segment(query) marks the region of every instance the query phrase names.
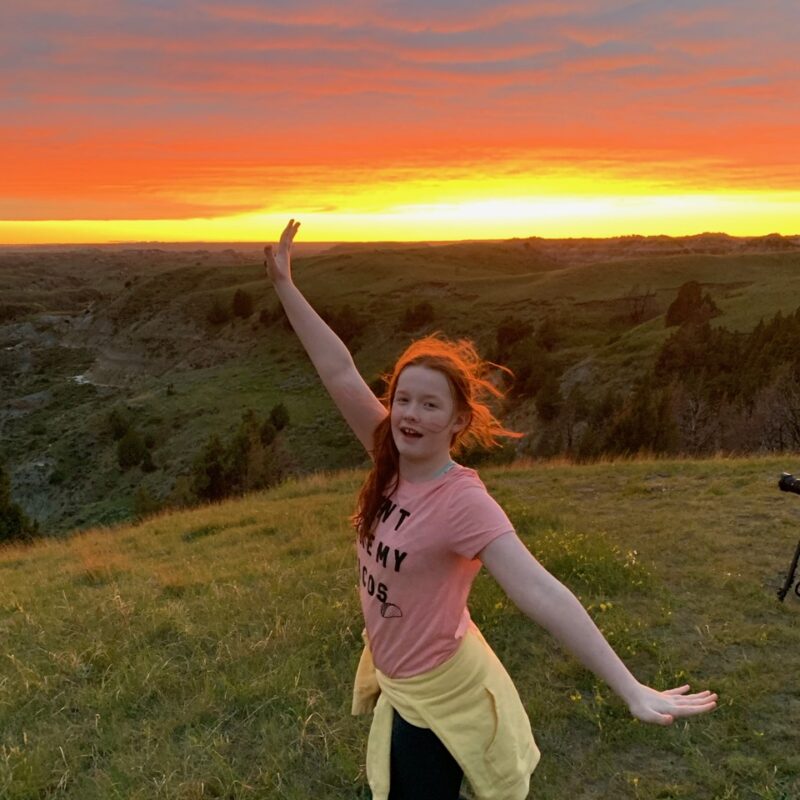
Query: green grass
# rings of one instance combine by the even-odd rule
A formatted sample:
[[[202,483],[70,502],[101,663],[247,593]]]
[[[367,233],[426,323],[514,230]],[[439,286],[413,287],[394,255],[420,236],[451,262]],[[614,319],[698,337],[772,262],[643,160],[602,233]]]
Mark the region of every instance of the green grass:
[[[152,518],[137,526],[91,531],[60,541],[0,551],[0,796],[9,800],[131,798],[367,798],[362,765],[369,719],[349,716],[350,686],[360,650],[361,617],[356,593],[353,536],[346,523],[362,473],[348,472],[288,482],[273,490],[222,504]],[[635,722],[606,688],[514,609],[489,576],[479,576],[472,597],[472,614],[516,681],[544,756],[532,782],[531,798],[687,798],[790,800],[800,793],[800,690],[800,600],[775,598],[800,532],[797,499],[777,492],[777,475],[792,465],[778,458],[694,461],[630,461],[579,466],[518,464],[483,471],[483,477],[533,552],[576,592],[637,677],[662,689],[684,682],[720,692],[717,712],[660,729]]]

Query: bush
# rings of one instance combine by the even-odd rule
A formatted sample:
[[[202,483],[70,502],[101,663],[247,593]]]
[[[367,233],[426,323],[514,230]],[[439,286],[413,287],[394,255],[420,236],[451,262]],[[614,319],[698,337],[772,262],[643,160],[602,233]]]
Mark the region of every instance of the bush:
[[[555,321],[552,317],[546,317],[535,333],[535,342],[544,349],[549,352],[555,349],[561,338],[561,334]]]
[[[198,499],[214,502],[230,495],[266,488],[278,482],[284,473],[286,460],[279,446],[278,431],[288,424],[288,413],[282,403],[271,411],[270,419],[262,420],[251,410],[244,413],[238,429],[227,446],[219,436],[212,436],[193,464],[191,479],[191,490]]]
[[[366,327],[366,321],[352,309],[349,305],[346,305],[339,310],[325,309],[320,309],[319,313],[322,318],[335,332],[341,339],[345,345],[352,349],[354,348],[354,342],[359,335],[363,332]]]
[[[166,506],[174,508],[179,508],[190,507],[196,503],[197,498],[192,488],[191,478],[185,475],[179,475],[175,480],[171,491],[166,500]]]
[[[203,450],[195,460],[192,471],[191,482],[191,488],[196,497],[209,501],[217,501],[231,493],[225,466],[225,449],[219,436],[213,435],[208,441]]]
[[[680,287],[676,298],[666,311],[665,327],[671,327],[688,323],[701,324],[721,313],[709,294],[703,295],[700,284],[695,281],[689,281]]]
[[[213,325],[220,325],[229,321],[231,317],[230,311],[222,302],[219,298],[214,298],[210,307],[207,313],[207,321]]]
[[[232,311],[235,316],[242,318],[248,318],[253,314],[254,306],[252,296],[246,291],[241,289],[237,289],[234,295],[232,303]]]
[[[128,431],[132,424],[133,419],[131,411],[125,406],[118,404],[109,412],[106,422],[113,438],[116,441],[120,440]]]
[[[21,542],[29,542],[35,537],[40,535],[38,523],[29,519],[20,506],[12,501],[10,487],[10,479],[4,465],[0,464],[0,543]]]
[[[501,362],[507,359],[513,345],[531,333],[531,327],[530,323],[523,321],[509,315],[499,324],[496,330],[496,359]]]
[[[407,332],[417,330],[433,322],[436,316],[433,306],[429,303],[424,301],[412,306],[407,307],[401,320],[400,326],[402,330]]]
[[[161,510],[162,504],[159,500],[151,495],[147,488],[143,486],[139,486],[134,496],[134,511],[137,518],[141,519],[156,513]]]
[[[262,445],[266,447],[271,446],[277,435],[277,428],[268,420],[262,424],[260,431],[260,437]]]
[[[524,339],[517,344],[505,361],[507,366],[512,372],[514,377],[510,393],[513,398],[532,397],[536,395],[549,377],[559,378],[561,370],[544,349],[531,339]]]
[[[290,419],[288,410],[283,403],[279,403],[272,408],[269,415],[269,420],[278,432],[282,430],[289,424]]]
[[[541,419],[545,422],[550,422],[558,416],[563,400],[560,390],[558,379],[551,375],[546,378],[536,396],[535,403],[537,411]]]
[[[149,453],[145,444],[141,436],[134,429],[130,429],[120,440],[117,447],[117,457],[120,468],[124,471],[130,468],[141,464],[145,458]]]

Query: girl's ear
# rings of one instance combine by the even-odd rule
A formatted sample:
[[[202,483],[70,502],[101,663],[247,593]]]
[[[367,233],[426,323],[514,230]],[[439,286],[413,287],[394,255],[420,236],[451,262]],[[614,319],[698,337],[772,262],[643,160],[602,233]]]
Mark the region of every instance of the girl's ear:
[[[453,428],[454,432],[459,432],[468,426],[470,419],[470,414],[467,412],[459,412],[456,416],[453,424]]]

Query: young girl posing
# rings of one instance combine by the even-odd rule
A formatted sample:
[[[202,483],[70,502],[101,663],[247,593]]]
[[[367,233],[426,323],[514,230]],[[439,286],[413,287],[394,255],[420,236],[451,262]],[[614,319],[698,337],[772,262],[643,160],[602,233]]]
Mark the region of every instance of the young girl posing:
[[[486,366],[469,342],[430,337],[415,342],[402,354],[391,375],[384,406],[367,386],[343,343],[312,308],[292,282],[289,250],[300,223],[290,220],[276,249],[265,247],[266,269],[288,318],[334,402],[374,462],[360,494],[356,516],[359,590],[365,621],[365,646],[357,672],[353,706],[354,713],[374,712],[367,750],[367,775],[375,800],[456,800],[465,774],[479,800],[522,800],[528,796],[530,775],[540,759],[527,716],[509,676],[472,621],[466,605],[472,582],[483,564],[522,612],[549,631],[587,667],[606,682],[640,720],[665,725],[677,718],[713,710],[717,696],[707,691],[690,694],[688,685],[660,692],[638,682],[619,659],[573,594],[538,563],[515,533],[503,509],[490,497],[476,472],[453,462],[450,454],[474,442],[490,447],[502,436],[514,436],[492,414],[486,402],[501,393],[486,378]]]

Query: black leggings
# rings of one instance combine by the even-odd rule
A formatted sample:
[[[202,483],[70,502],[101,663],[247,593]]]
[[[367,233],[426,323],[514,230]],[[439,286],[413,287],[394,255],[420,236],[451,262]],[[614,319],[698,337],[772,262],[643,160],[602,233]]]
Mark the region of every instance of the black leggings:
[[[391,778],[389,800],[458,800],[463,773],[459,765],[432,730],[417,727],[404,720],[395,709],[393,717],[390,772]]]

